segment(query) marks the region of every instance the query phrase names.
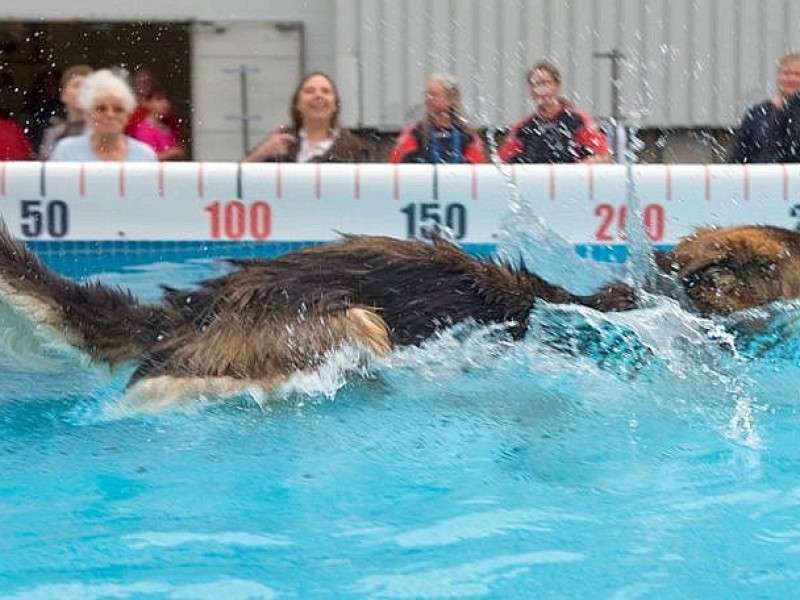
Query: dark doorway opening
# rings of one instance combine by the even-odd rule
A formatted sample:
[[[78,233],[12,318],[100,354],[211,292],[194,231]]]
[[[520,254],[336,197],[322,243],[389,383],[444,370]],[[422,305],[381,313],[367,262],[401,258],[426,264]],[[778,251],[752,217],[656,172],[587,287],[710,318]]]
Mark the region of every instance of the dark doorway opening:
[[[28,129],[29,135],[35,136],[37,107],[58,97],[58,80],[63,69],[75,64],[88,64],[94,68],[121,67],[131,74],[145,67],[160,81],[168,92],[178,114],[183,118],[187,149],[191,155],[191,117],[190,27],[188,22],[49,22],[0,22],[0,72],[8,75],[19,92],[12,100],[13,106],[7,107],[16,119]]]

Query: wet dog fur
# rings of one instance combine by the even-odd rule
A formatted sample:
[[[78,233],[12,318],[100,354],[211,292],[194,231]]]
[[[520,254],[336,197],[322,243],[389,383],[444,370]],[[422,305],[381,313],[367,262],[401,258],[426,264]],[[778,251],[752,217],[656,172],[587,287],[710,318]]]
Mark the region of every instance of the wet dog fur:
[[[171,403],[201,394],[224,396],[257,386],[267,391],[276,388],[294,373],[319,367],[331,352],[344,345],[353,345],[375,355],[385,355],[397,346],[421,343],[444,328],[465,321],[506,324],[509,335],[518,339],[526,333],[528,315],[536,301],[585,305],[601,311],[634,309],[636,299],[628,286],[610,282],[594,295],[578,296],[549,283],[529,271],[475,258],[442,238],[429,243],[371,236],[347,236],[338,242],[306,248],[268,260],[259,259],[230,261],[232,272],[185,290],[165,288],[161,303],[143,304],[128,291],[92,282],[80,283],[55,274],[2,226],[0,230],[0,298],[99,362],[114,365],[133,362],[137,365],[128,386],[128,396]]]
[[[319,367],[331,352],[344,345],[353,345],[375,355],[385,355],[398,346],[421,343],[442,329],[469,320],[479,324],[506,323],[509,336],[519,339],[526,333],[528,315],[536,301],[584,305],[604,312],[635,308],[635,294],[626,285],[611,282],[590,296],[576,296],[526,270],[475,258],[442,238],[429,243],[372,236],[345,236],[342,241],[306,248],[273,259],[231,260],[232,272],[185,290],[165,288],[161,303],[143,304],[127,291],[92,282],[81,283],[57,275],[0,225],[0,297],[42,327],[65,340],[97,361],[113,365],[135,362],[136,369],[129,383],[129,396],[169,403],[200,395],[225,396],[256,386],[267,391],[276,388],[294,373]],[[658,266],[677,280],[695,309],[702,315],[724,315],[800,296],[800,233],[770,226],[755,225],[702,229],[680,241],[673,251],[657,253]]]
[[[672,251],[657,255],[657,263],[661,269],[677,278],[694,308],[702,315],[724,315],[769,304],[776,301],[800,298],[800,233],[778,227],[763,225],[749,225],[717,228],[704,228],[681,240]]]

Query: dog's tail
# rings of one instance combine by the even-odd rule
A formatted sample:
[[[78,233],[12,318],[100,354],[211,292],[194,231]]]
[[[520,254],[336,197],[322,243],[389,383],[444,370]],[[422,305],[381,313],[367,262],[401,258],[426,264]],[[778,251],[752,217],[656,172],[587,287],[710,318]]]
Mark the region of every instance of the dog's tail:
[[[10,234],[4,223],[0,222],[0,299],[28,316],[35,324],[46,328],[97,360],[113,363],[123,362],[135,357],[151,346],[158,333],[159,308],[140,305],[130,292],[96,283],[78,283],[60,276],[44,265],[38,257]]]

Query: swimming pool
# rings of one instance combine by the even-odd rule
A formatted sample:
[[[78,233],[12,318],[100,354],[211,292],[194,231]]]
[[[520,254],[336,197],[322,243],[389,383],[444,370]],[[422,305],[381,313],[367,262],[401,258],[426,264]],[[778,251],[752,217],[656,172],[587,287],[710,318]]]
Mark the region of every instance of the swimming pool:
[[[0,594],[9,598],[416,597],[790,597],[800,579],[800,451],[796,442],[798,423],[796,307],[788,304],[771,317],[772,329],[759,338],[737,343],[718,323],[695,318],[667,299],[654,299],[650,307],[622,315],[601,315],[578,308],[541,306],[531,316],[531,336],[512,346],[490,329],[458,328],[427,344],[366,365],[342,351],[317,375],[297,378],[283,394],[268,398],[256,393],[226,403],[197,402],[179,408],[152,412],[119,403],[127,373],[107,373],[55,348],[36,372],[31,362],[3,365],[0,392]],[[183,285],[221,272],[223,265],[203,256],[120,266],[113,260],[59,264],[61,272],[128,286],[145,299],[158,295],[158,284]]]

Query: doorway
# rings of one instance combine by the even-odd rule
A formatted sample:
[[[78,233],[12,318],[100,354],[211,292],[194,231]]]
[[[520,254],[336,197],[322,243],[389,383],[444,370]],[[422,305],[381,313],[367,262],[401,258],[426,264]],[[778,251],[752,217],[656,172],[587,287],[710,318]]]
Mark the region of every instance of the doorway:
[[[9,107],[15,119],[26,127],[28,135],[36,142],[41,118],[36,109],[44,105],[57,105],[59,78],[64,69],[75,64],[87,64],[95,68],[120,67],[131,73],[146,67],[161,82],[169,94],[178,115],[182,117],[186,140],[187,151],[192,155],[193,138],[191,112],[190,24],[186,22],[40,22],[7,22],[0,24],[0,72],[11,78],[16,91],[14,105]]]

